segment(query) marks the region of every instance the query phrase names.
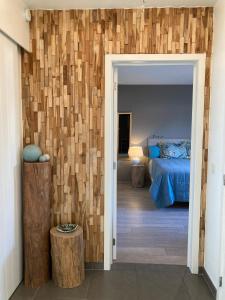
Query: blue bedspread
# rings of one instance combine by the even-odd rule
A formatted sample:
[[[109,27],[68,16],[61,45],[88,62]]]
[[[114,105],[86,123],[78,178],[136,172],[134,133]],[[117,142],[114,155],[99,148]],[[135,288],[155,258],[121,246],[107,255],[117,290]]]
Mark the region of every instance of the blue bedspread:
[[[190,172],[190,159],[165,159],[157,158],[152,160],[152,168],[151,172],[152,182],[150,189],[150,194],[152,199],[155,203],[158,208],[168,207],[176,202],[189,202],[189,194]]]

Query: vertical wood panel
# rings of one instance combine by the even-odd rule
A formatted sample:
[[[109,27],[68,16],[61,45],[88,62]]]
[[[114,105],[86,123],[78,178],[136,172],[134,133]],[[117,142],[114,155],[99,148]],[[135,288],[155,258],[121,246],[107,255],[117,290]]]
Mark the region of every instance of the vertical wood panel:
[[[203,264],[206,177],[207,171],[209,98],[210,90],[210,65],[212,42],[213,8],[155,8],[151,9],[72,10],[66,11],[32,11],[31,34],[32,54],[23,52],[22,61],[24,144],[37,142],[44,151],[50,153],[53,167],[54,195],[52,203],[52,224],[63,222],[77,222],[84,228],[86,261],[103,261],[103,237],[104,189],[103,185],[104,139],[104,54],[109,53],[147,53],[151,54],[166,53],[207,53],[207,59],[205,94],[205,105],[202,192],[200,243],[200,263]]]

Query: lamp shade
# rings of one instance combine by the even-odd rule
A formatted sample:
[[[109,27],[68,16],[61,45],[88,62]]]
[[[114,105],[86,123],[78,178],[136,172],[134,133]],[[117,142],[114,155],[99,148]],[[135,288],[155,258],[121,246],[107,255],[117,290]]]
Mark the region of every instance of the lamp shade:
[[[139,158],[143,156],[143,150],[141,146],[132,146],[131,148],[130,146],[128,153],[129,157],[134,158]]]

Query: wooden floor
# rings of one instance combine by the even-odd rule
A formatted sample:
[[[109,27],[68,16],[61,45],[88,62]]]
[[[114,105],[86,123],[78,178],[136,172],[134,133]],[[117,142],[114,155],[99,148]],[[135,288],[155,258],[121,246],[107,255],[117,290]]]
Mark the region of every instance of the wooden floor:
[[[140,263],[163,264],[186,265],[187,257],[188,220],[188,207],[183,205],[162,209],[157,209],[154,204],[150,199],[148,188],[132,188],[129,183],[118,183],[118,199],[117,222],[117,258],[116,262],[129,262]]]

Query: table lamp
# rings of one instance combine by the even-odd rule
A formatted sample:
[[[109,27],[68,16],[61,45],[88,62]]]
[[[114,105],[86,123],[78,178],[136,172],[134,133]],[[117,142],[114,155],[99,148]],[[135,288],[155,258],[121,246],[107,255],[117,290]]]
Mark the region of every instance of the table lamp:
[[[143,157],[143,150],[141,146],[131,146],[129,149],[128,154],[134,164],[139,164],[140,162],[140,158]]]

